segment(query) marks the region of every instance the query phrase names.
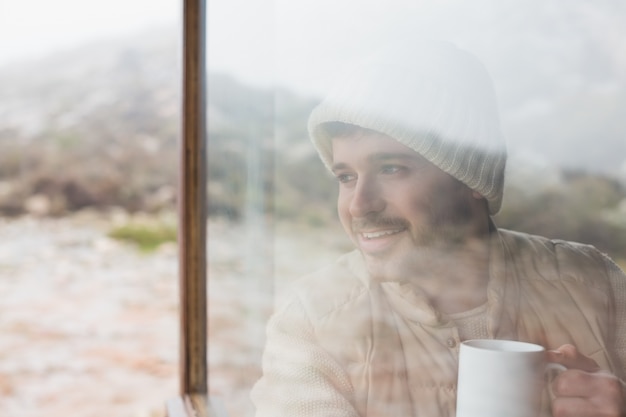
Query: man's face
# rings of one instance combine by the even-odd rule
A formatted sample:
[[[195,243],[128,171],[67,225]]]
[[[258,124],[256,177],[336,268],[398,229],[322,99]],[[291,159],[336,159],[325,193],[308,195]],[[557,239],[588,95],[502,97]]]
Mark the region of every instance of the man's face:
[[[404,280],[416,273],[428,263],[428,257],[461,245],[468,236],[477,234],[475,217],[483,210],[469,188],[425,159],[416,152],[385,135],[370,131],[360,130],[354,133],[333,139],[333,172],[339,182],[338,209],[340,220],[346,232],[363,255],[370,273],[378,279],[387,280]]]

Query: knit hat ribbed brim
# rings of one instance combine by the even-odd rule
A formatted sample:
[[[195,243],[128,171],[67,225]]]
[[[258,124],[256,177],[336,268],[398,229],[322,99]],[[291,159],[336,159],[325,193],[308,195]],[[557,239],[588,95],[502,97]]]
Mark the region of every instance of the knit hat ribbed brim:
[[[332,137],[324,126],[331,121],[355,125],[382,133],[413,149],[435,165],[487,198],[491,215],[498,212],[502,201],[506,155],[506,147],[500,124],[493,84],[483,65],[472,55],[447,42],[422,42],[409,48],[391,48],[357,65],[311,113],[308,125],[310,136],[323,162],[329,169],[332,164]]]

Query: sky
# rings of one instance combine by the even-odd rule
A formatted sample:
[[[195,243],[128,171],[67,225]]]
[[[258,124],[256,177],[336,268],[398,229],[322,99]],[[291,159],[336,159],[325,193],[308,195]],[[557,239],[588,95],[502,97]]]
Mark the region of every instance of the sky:
[[[208,29],[209,68],[236,73],[245,80],[268,85],[285,85],[305,93],[320,93],[333,83],[331,70],[338,66],[344,66],[366,50],[403,35],[402,31],[409,28],[413,35],[423,33],[444,35],[445,27],[440,20],[450,0],[373,0],[214,0],[209,2]]]
[[[426,0],[365,0],[209,0],[208,28],[209,68],[231,72],[243,79],[258,83],[285,85],[306,93],[321,93],[331,86],[337,69],[344,67],[375,48],[408,37],[423,37],[449,40],[475,54],[488,67],[497,84],[499,77],[518,69],[538,71],[540,66],[577,65],[576,60],[585,58],[581,55],[584,42],[593,40],[604,48],[613,48],[615,57],[626,52],[621,14],[611,17],[611,7],[601,1],[596,5],[580,1],[565,4],[556,0]],[[588,65],[595,65],[595,60],[589,58]],[[622,59],[622,65],[626,70],[626,59]]]
[[[550,72],[550,66],[577,65],[576,60],[583,59],[580,32],[601,38],[600,46],[614,49],[613,57],[622,56],[622,68],[626,71],[626,45],[622,38],[626,35],[618,16],[612,22],[610,13],[599,13],[603,6],[590,6],[580,0],[567,7],[555,0],[387,0],[227,0],[207,0],[207,65],[210,70],[232,73],[241,81],[257,86],[285,86],[306,94],[322,95],[334,82],[333,78],[338,71],[368,51],[406,36],[425,36],[450,40],[474,53],[487,66],[497,85],[502,75],[510,78],[512,71],[522,68],[521,79],[533,71]],[[159,26],[174,28],[181,24],[183,0],[0,0],[0,66],[24,59],[36,59],[63,49],[70,49],[95,40],[118,38]],[[568,23],[568,12],[579,20],[582,14],[587,28]],[[537,38],[537,33],[546,33],[545,27],[557,35],[554,39]],[[588,65],[603,61],[587,58]],[[507,45],[508,50],[502,51],[502,45]],[[508,36],[504,42],[497,41]]]
[[[73,48],[94,40],[118,37],[142,31],[155,26],[175,24],[180,18],[181,12],[179,1],[173,0],[0,0],[0,65],[22,60],[37,59],[63,49]]]
[[[95,40],[118,38],[161,26],[174,27],[181,24],[183,0],[0,0],[0,67],[12,63],[27,60],[36,60],[59,51],[77,47]],[[272,0],[208,0],[207,5],[208,46],[211,52],[209,67],[230,72],[254,84],[267,85],[273,81],[270,58],[264,51],[272,48],[274,10]]]
[[[353,55],[397,35],[396,27],[403,27],[403,20],[412,22],[410,26],[413,32],[428,31],[444,27],[436,18],[451,0],[315,0],[207,0],[208,65],[210,69],[229,72],[248,83],[267,86],[276,84],[289,86],[306,93],[316,93],[328,86],[330,73],[326,69],[329,64],[348,62]],[[117,38],[157,26],[181,24],[182,0],[0,0],[0,66],[16,61],[40,58],[60,50],[73,48],[94,40]],[[460,1],[455,7],[457,12],[464,7]]]

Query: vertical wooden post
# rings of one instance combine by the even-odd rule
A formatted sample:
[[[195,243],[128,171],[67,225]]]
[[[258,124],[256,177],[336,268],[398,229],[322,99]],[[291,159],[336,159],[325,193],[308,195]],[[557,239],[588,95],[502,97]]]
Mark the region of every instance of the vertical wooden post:
[[[179,209],[179,261],[181,324],[180,357],[180,387],[181,395],[208,395],[207,345],[207,281],[206,242],[207,236],[206,139],[206,114],[205,31],[206,13],[205,0],[183,0],[183,92],[182,114],[183,124],[182,131]]]
[[[183,78],[182,101],[182,138],[180,150],[179,201],[179,230],[178,235],[179,257],[180,325],[180,396],[167,402],[167,417],[210,417],[227,416],[221,404],[209,399],[208,393],[207,334],[208,313],[207,272],[207,200],[206,90],[206,55],[205,51],[206,15],[206,0],[183,0]]]

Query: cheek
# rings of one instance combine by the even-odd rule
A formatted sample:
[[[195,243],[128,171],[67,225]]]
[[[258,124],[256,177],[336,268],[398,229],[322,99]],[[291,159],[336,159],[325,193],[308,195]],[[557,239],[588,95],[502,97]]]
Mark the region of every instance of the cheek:
[[[402,210],[402,215],[412,219],[420,219],[424,217],[425,213],[429,213],[433,207],[432,202],[433,196],[422,189],[417,187],[414,187],[398,193],[401,198],[397,198],[395,206],[397,210]]]
[[[339,219],[344,228],[351,223],[351,215],[349,209],[349,201],[344,198],[342,199],[340,195],[337,201],[337,211]]]
[[[337,194],[337,199],[336,197],[337,205],[337,209],[339,213],[340,213],[345,210],[345,208],[347,204],[347,200],[345,195],[343,191],[340,189]]]

